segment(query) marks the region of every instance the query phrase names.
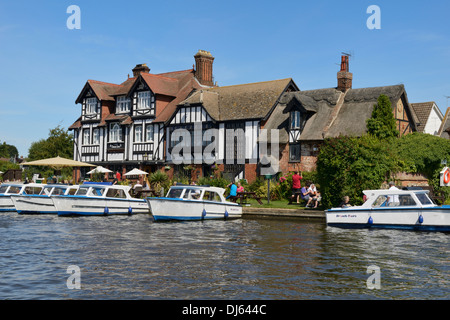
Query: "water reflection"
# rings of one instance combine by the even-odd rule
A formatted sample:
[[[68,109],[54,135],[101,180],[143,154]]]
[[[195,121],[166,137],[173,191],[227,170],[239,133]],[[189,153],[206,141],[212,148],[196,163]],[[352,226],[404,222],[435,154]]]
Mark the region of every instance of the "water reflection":
[[[53,216],[20,216],[16,214],[1,214],[0,219],[2,238],[0,246],[0,298],[7,299],[418,299],[448,299],[448,234],[387,230],[346,230],[326,227],[322,222],[294,220],[249,219],[179,223],[154,223],[148,215],[128,216],[60,218]],[[78,265],[81,270],[81,290],[68,290],[66,286],[68,265]],[[369,290],[366,285],[367,269],[371,265],[378,265],[381,271],[381,290]]]

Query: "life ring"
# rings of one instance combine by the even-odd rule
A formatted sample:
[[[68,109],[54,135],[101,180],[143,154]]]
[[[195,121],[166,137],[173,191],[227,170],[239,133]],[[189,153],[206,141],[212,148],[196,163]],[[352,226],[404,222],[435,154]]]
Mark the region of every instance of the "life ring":
[[[447,184],[450,182],[450,170],[448,169],[444,172],[443,179],[444,183]]]

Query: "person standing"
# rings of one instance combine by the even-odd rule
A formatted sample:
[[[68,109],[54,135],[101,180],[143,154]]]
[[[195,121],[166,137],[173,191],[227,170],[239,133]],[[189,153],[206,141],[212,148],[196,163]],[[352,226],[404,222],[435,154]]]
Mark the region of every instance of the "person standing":
[[[301,174],[299,176],[299,172],[297,170],[292,177],[293,182],[292,185],[292,197],[294,197],[296,198],[296,202],[299,203],[299,200],[301,188],[301,179],[303,178]]]

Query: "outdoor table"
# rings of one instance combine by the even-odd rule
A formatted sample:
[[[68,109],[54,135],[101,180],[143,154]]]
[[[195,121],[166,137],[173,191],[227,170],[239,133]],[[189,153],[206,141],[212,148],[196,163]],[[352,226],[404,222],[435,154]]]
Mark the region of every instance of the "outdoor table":
[[[262,205],[261,197],[258,197],[255,192],[247,192],[243,191],[245,192],[238,192],[236,197],[239,199],[240,199],[240,203],[241,205],[247,203],[246,201],[248,198],[252,198],[257,200],[258,203]]]

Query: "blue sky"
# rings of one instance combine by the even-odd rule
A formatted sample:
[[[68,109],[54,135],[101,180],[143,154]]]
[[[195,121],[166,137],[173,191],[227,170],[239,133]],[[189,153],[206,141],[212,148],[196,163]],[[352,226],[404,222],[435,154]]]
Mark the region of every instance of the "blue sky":
[[[214,77],[220,86],[288,78],[293,78],[301,90],[335,87],[341,52],[353,52],[349,67],[353,75],[353,88],[405,84],[409,102],[435,101],[443,113],[450,104],[444,96],[450,96],[450,29],[448,21],[450,2],[433,0],[427,1],[284,1],[208,0],[186,1],[86,1],[82,0],[10,1],[0,0],[0,141],[15,145],[21,155],[26,156],[32,142],[47,138],[49,130],[59,125],[67,129],[79,116],[82,108],[74,102],[88,78],[117,84],[123,82],[136,64],[147,63],[153,73],[190,69],[194,62],[193,55],[200,49],[211,51],[214,57]],[[66,12],[69,5],[78,5],[81,10],[81,30],[69,30],[65,23],[71,15]],[[370,5],[378,5],[381,11],[381,29],[369,30],[365,23],[371,15],[365,12]]]

